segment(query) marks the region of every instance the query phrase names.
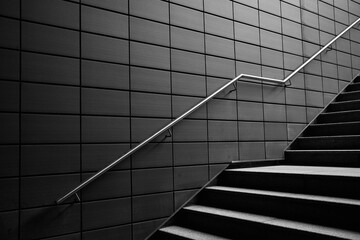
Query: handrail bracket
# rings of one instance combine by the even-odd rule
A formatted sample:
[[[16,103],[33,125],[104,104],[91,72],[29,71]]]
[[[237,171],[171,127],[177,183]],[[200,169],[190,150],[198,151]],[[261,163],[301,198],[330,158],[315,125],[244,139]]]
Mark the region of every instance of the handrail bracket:
[[[335,49],[331,46],[333,45],[331,45],[325,49],[325,53],[329,53],[327,52],[331,51]]]
[[[233,84],[232,82],[233,89],[229,90],[227,94],[231,94],[229,93],[233,92],[237,90],[237,85],[235,81]]]
[[[77,192],[76,191],[75,195],[78,202],[81,202],[81,200]]]
[[[172,130],[171,129],[167,129],[167,134],[165,134],[165,135],[161,141],[162,142],[166,140],[168,138],[172,137],[173,133],[172,135]]]

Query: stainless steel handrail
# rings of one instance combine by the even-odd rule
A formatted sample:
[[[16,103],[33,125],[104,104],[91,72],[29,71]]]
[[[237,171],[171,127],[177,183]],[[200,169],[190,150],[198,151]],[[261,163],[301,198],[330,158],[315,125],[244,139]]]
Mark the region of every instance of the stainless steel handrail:
[[[350,25],[323,47],[311,57],[301,65],[283,80],[252,75],[246,74],[241,74],[221,87],[213,93],[207,97],[187,111],[164,127],[159,130],[151,136],[110,164],[98,172],[88,179],[83,182],[72,190],[56,201],[57,204],[60,204],[72,195],[76,194],[78,198],[77,192],[79,191],[90,183],[95,180],[101,176],[116,165],[139,150],[148,143],[172,127],[213,98],[215,96],[229,86],[233,84],[241,78],[260,80],[266,82],[270,82],[274,83],[285,84],[297,73],[319,55],[344,34],[355,25],[360,22],[360,17]]]

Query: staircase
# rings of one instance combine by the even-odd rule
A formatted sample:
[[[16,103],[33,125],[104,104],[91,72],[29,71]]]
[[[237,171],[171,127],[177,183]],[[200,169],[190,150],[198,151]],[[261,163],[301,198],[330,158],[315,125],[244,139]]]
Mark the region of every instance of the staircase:
[[[288,148],[285,152],[285,159],[282,164],[268,166],[250,167],[242,167],[237,164],[233,164],[199,192],[196,196],[182,208],[159,229],[151,235],[149,239],[277,239],[360,239],[360,78],[356,78],[331,104],[312,122]]]
[[[327,106],[323,113],[320,114],[291,145],[285,152],[285,159],[291,164],[295,164],[321,166],[360,167],[360,77],[356,77],[351,84],[347,86],[343,92],[338,95],[334,101]]]

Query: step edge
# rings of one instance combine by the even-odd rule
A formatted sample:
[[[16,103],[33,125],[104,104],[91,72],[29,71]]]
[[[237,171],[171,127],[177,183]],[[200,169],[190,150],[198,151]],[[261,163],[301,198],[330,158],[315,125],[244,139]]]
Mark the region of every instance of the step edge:
[[[318,123],[309,125],[309,127],[325,126],[330,126],[345,125],[360,125],[360,121],[354,121],[352,122],[342,122],[326,123]]]
[[[352,85],[360,85],[360,82],[354,82],[349,85],[349,86]]]
[[[341,97],[341,95],[354,94],[355,95],[356,94],[360,94],[360,90],[353,91],[347,92],[346,93],[346,88],[344,93],[343,91],[340,95]],[[348,86],[350,86],[349,84]]]
[[[302,152],[306,153],[315,152],[317,153],[322,152],[330,152],[353,153],[360,153],[360,149],[349,149],[351,150],[345,149],[330,149],[308,150],[302,150],[292,149],[294,150],[289,149],[284,152],[287,152],[302,153]]]
[[[360,113],[360,109],[358,110],[350,110],[342,111],[328,112],[324,112],[319,115],[320,116],[329,115],[333,115],[340,114],[338,115],[349,113]]]
[[[249,172],[249,168],[245,169],[246,168],[234,168],[232,169],[228,169],[224,170],[224,173],[251,174],[256,174],[275,175],[296,176],[311,177],[332,178],[353,179],[360,179],[360,175],[345,175],[329,173],[327,174],[316,172],[311,171],[309,172],[299,172],[283,171],[281,172],[273,170],[274,171],[256,171],[257,168],[252,168]],[[311,166],[309,167],[316,168],[322,168],[322,169],[326,168],[335,169],[333,168],[350,169],[355,169],[352,167],[343,167],[323,166]],[[285,165],[288,166],[293,167],[293,165]],[[301,167],[301,164],[296,166]]]
[[[322,139],[337,138],[339,139],[344,138],[360,138],[360,135],[331,135],[327,136],[312,136],[298,137],[298,139],[320,139],[324,138]]]
[[[275,191],[255,189],[240,188],[236,187],[218,186],[214,186],[206,188],[208,190],[226,192],[234,193],[245,194],[260,196],[273,197],[280,198],[295,199],[307,201],[311,201],[320,203],[335,204],[349,205],[353,206],[360,207],[360,200],[345,198],[336,197],[332,197],[317,195],[302,194],[298,193],[294,193]]]
[[[349,103],[360,102],[360,100],[348,100],[346,101],[332,102],[331,102],[329,106],[334,105],[332,104],[337,105],[340,104],[338,105],[344,104],[344,105]]]
[[[360,240],[360,233],[358,232],[336,228],[319,225],[315,224],[307,223],[291,220],[287,220],[279,218],[267,216],[256,214],[245,213],[245,215],[249,216],[253,216],[262,217],[268,220],[264,221],[257,221],[257,220],[244,217],[244,213],[236,211],[221,209],[222,208],[206,207],[205,208],[216,210],[212,212],[210,211],[204,211],[204,206],[198,205],[192,205],[185,208],[185,210],[190,211],[196,212],[223,217],[231,219],[256,223],[260,224],[264,224],[276,227],[292,229],[293,230],[297,230],[305,232],[318,234],[326,236],[330,236],[341,237],[348,236],[349,234],[354,235]],[[227,212],[231,212],[239,214],[243,213],[242,217],[239,216],[235,217],[233,216],[220,214],[221,210],[222,213]],[[283,223],[292,223],[291,227]],[[203,207],[203,209],[196,209],[197,206]]]
[[[220,237],[215,235],[200,231],[189,228],[187,228],[175,225],[172,225],[159,229],[159,231],[174,235],[188,239],[199,240],[205,239],[209,239],[210,235],[212,238],[210,239],[219,240],[227,240],[227,238]],[[196,236],[194,236],[192,237],[185,233],[188,233],[191,232],[196,235],[197,235],[196,238],[192,238]],[[199,238],[199,235],[203,235],[202,238]],[[175,227],[176,229],[173,228]]]

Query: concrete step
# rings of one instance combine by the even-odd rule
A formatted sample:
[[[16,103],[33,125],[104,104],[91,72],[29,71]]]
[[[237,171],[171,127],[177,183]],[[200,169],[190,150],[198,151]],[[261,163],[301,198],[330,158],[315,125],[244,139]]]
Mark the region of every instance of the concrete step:
[[[360,175],[360,168],[330,167],[305,166],[283,165],[277,165],[279,166],[274,166],[250,168],[228,169],[219,177],[217,185],[224,186],[254,189],[274,191],[294,193],[345,198],[360,199]]]
[[[313,124],[309,126],[306,130],[303,135],[304,137],[311,136],[329,136],[350,135],[360,135],[360,122],[339,122],[337,123]]]
[[[195,240],[230,240],[227,238],[225,238],[217,236],[203,232],[197,231],[189,228],[185,228],[180,226],[168,226],[160,229],[158,233],[157,234],[156,238],[152,238],[150,239],[169,240],[188,239]]]
[[[351,230],[359,230],[359,223],[353,220],[360,216],[360,200],[322,196],[264,190],[241,188],[222,186],[212,186],[205,189],[200,195],[197,204],[214,207],[250,213],[260,214],[279,218],[298,221]]]
[[[331,112],[321,113],[315,121],[316,124],[324,123],[328,123],[347,122],[355,122],[360,121],[360,110],[357,110],[353,111],[349,111]]]
[[[236,160],[232,161],[230,165],[226,168],[231,169],[236,168],[255,167],[265,166],[274,165],[278,165],[283,163],[284,162],[284,158],[276,158],[272,159],[268,159],[250,160]]]
[[[292,145],[292,149],[305,150],[322,150],[329,149],[327,150],[338,149],[350,149],[348,150],[356,149],[360,149],[360,136],[358,135],[343,135],[339,136],[325,136],[303,137],[299,137],[294,141]]]
[[[360,100],[353,100],[355,101],[350,101],[334,102],[329,105],[326,110],[328,112],[346,111],[355,110],[360,110]]]
[[[286,159],[284,164],[289,165],[326,166],[349,167],[360,167],[360,150],[294,150],[285,150],[285,159]]]
[[[276,218],[264,215],[247,213],[225,209],[199,205],[192,205],[184,208],[179,217],[179,224],[181,225],[190,226],[199,231],[206,232],[227,238],[236,239],[259,239],[263,238],[268,239],[360,239],[360,234],[354,231],[339,229],[295,221]]]
[[[360,83],[358,82],[356,83],[352,83],[347,86],[345,90],[346,92],[359,91],[360,91]]]
[[[336,99],[336,101],[347,101],[356,100],[360,100],[360,91],[353,91],[351,92],[344,92],[338,95]]]

